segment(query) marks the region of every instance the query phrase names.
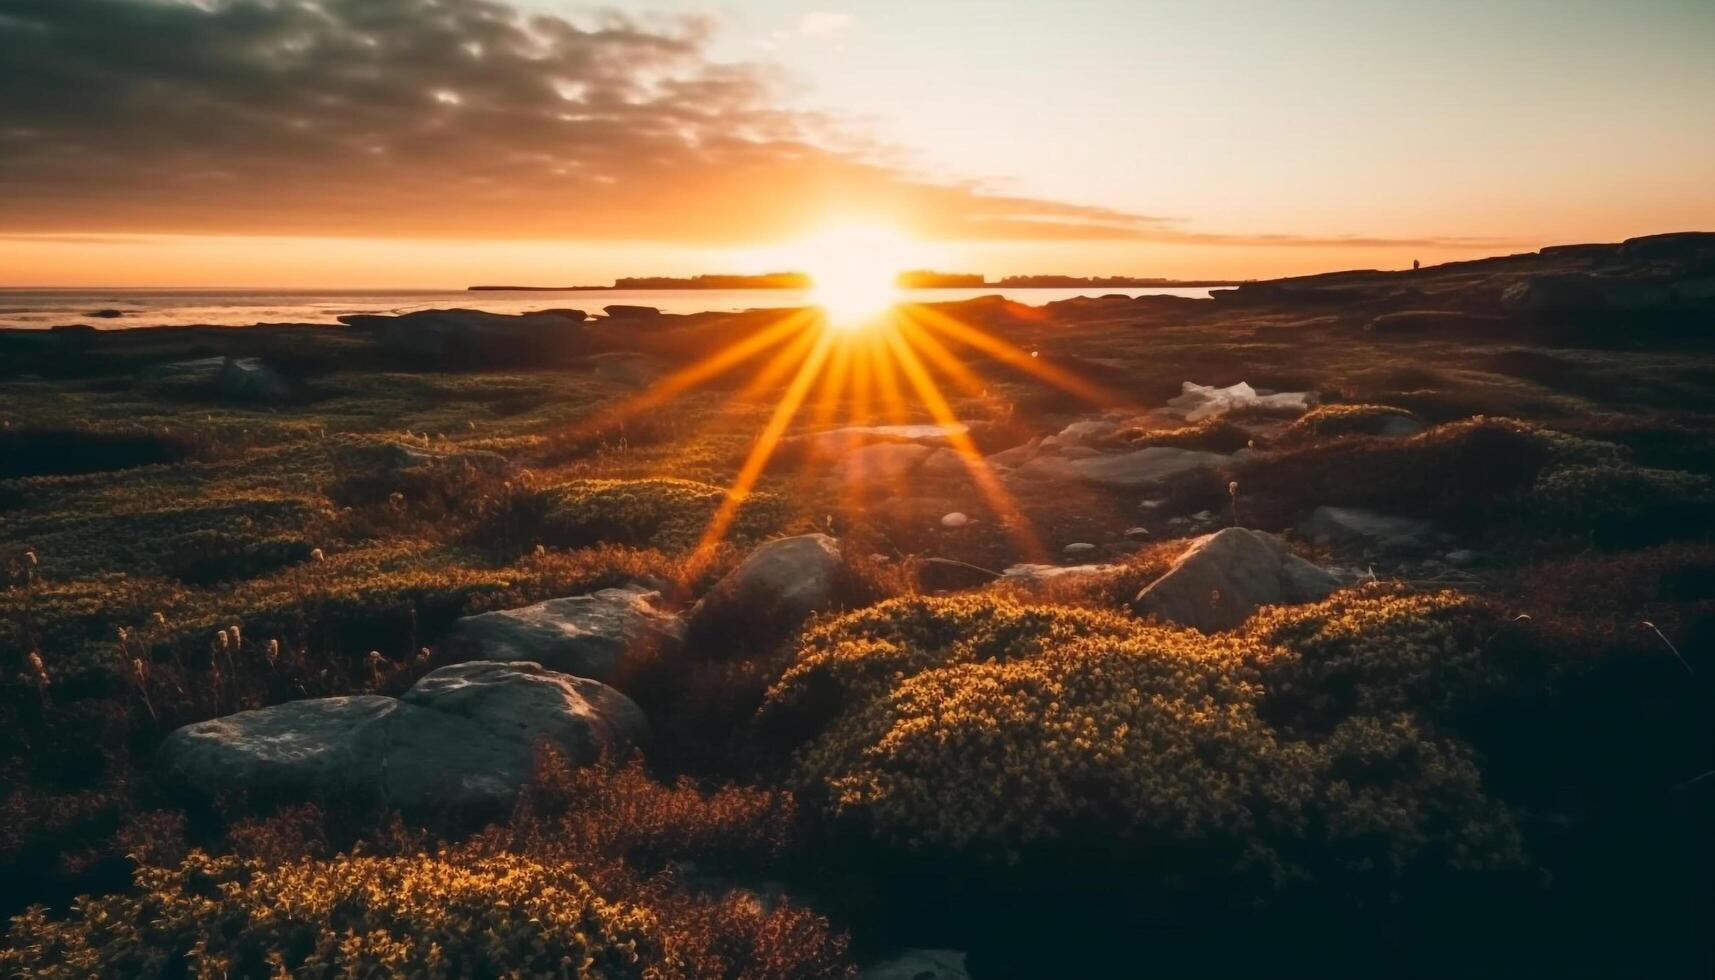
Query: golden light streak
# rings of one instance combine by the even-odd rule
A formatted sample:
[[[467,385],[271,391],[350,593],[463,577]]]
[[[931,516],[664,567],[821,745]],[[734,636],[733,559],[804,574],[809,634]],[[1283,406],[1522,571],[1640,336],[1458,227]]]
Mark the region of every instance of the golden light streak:
[[[1129,397],[1100,385],[1080,378],[1070,372],[1034,357],[1014,345],[920,304],[904,308],[904,313],[932,331],[943,333],[993,356],[997,359],[1102,407],[1120,407],[1142,411]]]
[[[886,335],[889,345],[908,380],[932,416],[947,430],[948,440],[960,457],[977,488],[994,510],[1014,542],[1030,561],[1040,561],[1046,552],[1022,513],[981,455],[968,433],[904,336],[899,331],[889,330]]]
[[[693,562],[703,558],[721,539],[760,476],[795,414],[807,395],[828,356],[832,343],[832,333],[824,329],[807,358],[803,361],[747,457],[693,553]]]
[[[665,402],[735,367],[797,331],[805,331],[815,319],[815,311],[801,310],[792,313],[774,324],[663,378],[644,391],[581,423],[568,427],[565,432],[572,434],[597,432]]]

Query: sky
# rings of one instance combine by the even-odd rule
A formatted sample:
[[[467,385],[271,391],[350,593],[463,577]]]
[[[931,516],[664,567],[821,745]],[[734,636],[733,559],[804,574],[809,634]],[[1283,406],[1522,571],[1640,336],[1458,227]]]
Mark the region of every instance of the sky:
[[[1243,278],[1430,262],[1715,225],[1715,129],[1705,121],[1715,85],[1715,3],[1710,0],[1201,0],[935,0],[657,0],[600,7],[546,0],[0,0],[0,285],[237,285],[319,287],[455,287],[475,282],[602,283],[617,276],[769,271],[791,262],[794,241],[843,224],[898,228],[916,242],[901,262],[956,271]]]

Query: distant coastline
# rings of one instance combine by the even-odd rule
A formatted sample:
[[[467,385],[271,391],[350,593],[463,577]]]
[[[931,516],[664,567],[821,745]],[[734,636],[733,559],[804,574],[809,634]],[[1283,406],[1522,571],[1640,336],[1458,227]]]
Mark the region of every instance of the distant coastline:
[[[1008,289],[1167,288],[1210,288],[1239,286],[1256,280],[1214,279],[1187,280],[1153,277],[1082,277],[1059,275],[1019,275],[990,280],[981,275],[940,273],[924,270],[901,272],[897,284],[901,289],[963,289],[986,288]],[[801,290],[813,288],[813,280],[803,273],[772,273],[758,276],[726,275],[701,275],[693,277],[631,277],[616,279],[612,286],[582,285],[560,286],[521,285],[475,285],[466,287],[466,291],[555,292],[589,292],[643,290]]]

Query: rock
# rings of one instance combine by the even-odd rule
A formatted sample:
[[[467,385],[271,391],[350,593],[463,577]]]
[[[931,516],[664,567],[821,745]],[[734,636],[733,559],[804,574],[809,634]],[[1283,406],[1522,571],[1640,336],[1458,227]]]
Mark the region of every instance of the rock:
[[[1010,468],[1021,466],[1029,462],[1041,451],[1043,439],[1034,439],[1029,442],[988,456],[985,460],[991,467]]]
[[[603,311],[612,319],[653,319],[661,316],[661,312],[658,308],[635,305],[614,304],[605,306]]]
[[[563,753],[569,765],[584,766],[605,758],[623,760],[647,735],[647,723],[641,710],[628,697],[600,682],[548,670],[536,663],[473,662],[441,668],[423,677],[399,699],[403,704],[420,709],[393,718],[387,761],[386,789],[390,800],[409,809],[473,809],[508,804],[531,776],[538,744],[549,744]],[[480,736],[462,739],[459,729],[467,727]]]
[[[970,518],[962,512],[955,512],[946,513],[940,520],[941,525],[946,528],[958,528],[963,527],[970,523]]]
[[[1481,557],[1478,552],[1468,549],[1457,549],[1447,552],[1443,557],[1448,563],[1457,567],[1468,567],[1477,563]]]
[[[289,386],[283,378],[257,358],[214,357],[150,365],[139,372],[139,379],[146,382],[208,388],[232,400],[274,404],[283,401],[289,396]]]
[[[1434,545],[1436,537],[1435,528],[1425,520],[1387,515],[1361,508],[1318,506],[1298,527],[1298,533],[1307,540],[1338,549],[1377,553],[1410,554],[1424,552]]]
[[[1151,447],[1127,453],[1070,460],[1064,463],[1070,473],[1085,481],[1112,488],[1133,489],[1160,485],[1201,470],[1215,469],[1228,462],[1227,457],[1213,453],[1170,447]]]
[[[868,484],[898,482],[908,476],[937,451],[932,447],[910,442],[882,442],[863,446],[846,453],[834,467],[834,477],[842,483],[864,483]]]
[[[936,479],[941,480],[968,477],[970,473],[970,467],[959,453],[952,449],[941,448],[935,450],[917,469],[918,475],[925,479]]]
[[[116,309],[101,309],[88,312],[84,315],[94,318],[110,319],[124,317],[126,312]]]
[[[582,311],[546,312],[505,315],[467,309],[423,310],[399,315],[354,314],[337,317],[345,325],[369,334],[377,344],[389,350],[415,358],[439,360],[474,357],[493,359],[518,360],[548,349],[582,341]]]
[[[425,676],[400,699],[371,695],[302,700],[239,713],[182,727],[167,736],[158,754],[167,781],[210,795],[233,791],[272,801],[334,798],[393,806],[413,813],[442,812],[491,817],[504,812],[531,776],[537,745],[543,741],[561,750],[572,765],[585,765],[601,757],[622,758],[647,732],[641,711],[622,694],[595,681],[554,673],[535,664],[476,663],[444,667]]]
[[[935,949],[907,949],[900,956],[866,967],[860,974],[859,980],[971,980],[966,965],[967,954],[958,951]]]
[[[1158,509],[1163,506],[1168,502],[1166,499],[1144,499],[1139,502],[1139,509],[1145,511],[1152,511]]]
[[[1502,292],[1501,301],[1504,308],[1515,315],[1535,315],[1581,313],[1604,309],[1606,304],[1600,285],[1590,275],[1537,275],[1527,276],[1507,286]]]
[[[290,393],[289,385],[279,374],[261,362],[260,358],[226,358],[216,378],[216,385],[221,393],[235,400],[272,404],[278,404],[286,400]]]
[[[758,547],[736,568],[721,579],[692,609],[689,619],[689,634],[694,640],[739,633],[761,638],[779,638],[813,613],[834,608],[845,592],[845,569],[838,540],[825,534],[816,533],[773,540]]]
[[[216,356],[187,361],[173,362],[149,365],[139,372],[139,379],[146,382],[163,382],[177,384],[212,384],[225,366],[226,357]]]
[[[1230,528],[1196,539],[1165,574],[1144,588],[1132,603],[1135,612],[1209,632],[1236,627],[1260,606],[1308,602],[1322,599],[1340,585],[1330,573],[1292,554],[1283,541],[1276,536],[1244,528]]]
[[[1068,425],[1055,435],[1048,437],[1044,440],[1044,445],[1084,445],[1100,442],[1116,434],[1124,425],[1123,419],[1111,416],[1100,416],[1078,420]]]
[[[459,656],[490,661],[534,662],[569,675],[605,680],[625,657],[638,652],[677,648],[683,642],[685,627],[681,617],[661,608],[661,593],[636,586],[600,590],[590,594],[553,599],[520,608],[496,611],[458,619],[441,646]]]
[[[380,724],[402,707],[398,700],[374,694],[294,701],[183,726],[169,734],[159,749],[160,765],[167,780],[212,794],[224,791],[244,791],[273,798],[309,798],[360,793],[375,785],[380,773]]]
[[[1152,536],[1148,528],[1140,526],[1136,526],[1125,529],[1124,536],[1126,539],[1135,541],[1147,539]]]
[[[1314,402],[1313,394],[1306,392],[1260,394],[1247,383],[1242,382],[1223,388],[1200,385],[1187,381],[1182,383],[1182,393],[1167,401],[1167,405],[1181,414],[1186,421],[1195,422],[1219,416],[1238,408],[1256,408],[1278,411],[1306,411]]]
[[[1094,551],[1096,549],[1096,545],[1092,543],[1082,542],[1074,542],[1066,545],[1062,550],[1065,555],[1073,555],[1082,554]]]
[[[839,453],[866,444],[886,442],[907,442],[938,446],[948,446],[952,437],[970,433],[970,427],[963,423],[950,424],[919,424],[848,426],[821,432],[805,437],[820,452]]]
[[[1042,564],[1021,563],[1012,565],[1003,570],[1001,577],[1002,581],[1034,586],[1057,579],[1070,576],[1104,575],[1122,570],[1124,566],[1113,564],[1090,564],[1071,566],[1061,566]]]

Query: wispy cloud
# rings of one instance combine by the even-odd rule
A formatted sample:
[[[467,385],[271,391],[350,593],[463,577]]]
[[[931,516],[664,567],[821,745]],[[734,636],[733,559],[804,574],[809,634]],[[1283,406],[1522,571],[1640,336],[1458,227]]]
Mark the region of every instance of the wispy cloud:
[[[698,17],[639,18],[606,11],[578,21],[521,11],[486,0],[4,0],[0,51],[0,234],[195,233],[751,242],[800,233],[832,216],[895,221],[929,237],[978,239],[1139,239],[1218,243],[1246,238],[1189,232],[1173,220],[1015,195],[910,172],[818,116],[782,107],[774,71],[765,65],[719,63],[707,54],[713,22]],[[801,32],[822,37],[850,28],[851,15],[817,11],[801,20]]]

